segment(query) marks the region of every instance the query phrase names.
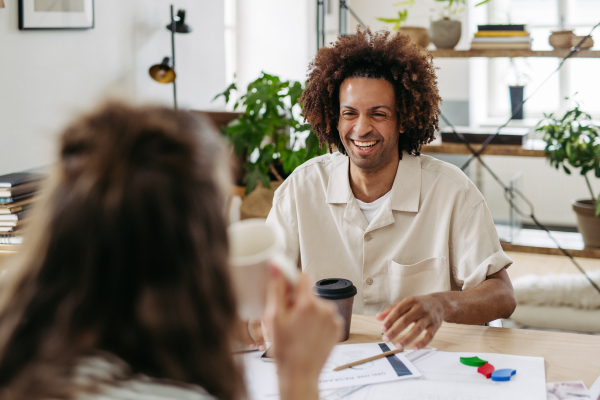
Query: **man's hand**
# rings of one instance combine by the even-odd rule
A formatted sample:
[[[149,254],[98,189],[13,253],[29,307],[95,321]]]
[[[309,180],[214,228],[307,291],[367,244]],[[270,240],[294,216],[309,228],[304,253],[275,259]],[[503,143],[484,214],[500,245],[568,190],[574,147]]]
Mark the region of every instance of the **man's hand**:
[[[415,343],[414,348],[419,349],[425,347],[432,339],[444,320],[444,305],[442,301],[433,294],[421,296],[409,297],[397,302],[375,317],[379,320],[383,320],[382,329],[384,333],[383,340],[386,342],[393,342],[397,348],[404,348],[417,339],[422,332],[426,332],[422,339]],[[413,323],[413,327],[405,334],[396,341],[395,340],[399,334]]]
[[[397,302],[376,316],[383,322],[384,341],[395,343],[397,347],[405,347],[418,338],[421,333],[425,331],[424,337],[415,344],[415,348],[422,348],[430,343],[443,321],[464,324],[482,324],[500,318],[509,318],[516,306],[516,301],[510,280],[505,269],[501,269],[500,271],[487,277],[485,281],[471,289],[463,291],[440,292],[421,296],[409,297]],[[396,341],[396,337],[414,322],[414,326],[404,335]]]

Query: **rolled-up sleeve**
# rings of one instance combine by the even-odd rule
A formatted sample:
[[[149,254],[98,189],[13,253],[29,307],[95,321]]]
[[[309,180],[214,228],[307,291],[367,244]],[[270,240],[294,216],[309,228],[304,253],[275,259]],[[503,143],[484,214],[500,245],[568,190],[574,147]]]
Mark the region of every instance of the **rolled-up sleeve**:
[[[512,260],[508,257],[501,247],[497,232],[490,213],[485,201],[481,201],[472,211],[463,223],[455,238],[450,251],[452,272],[456,284],[464,290],[474,288],[485,280],[489,276],[512,264]]]

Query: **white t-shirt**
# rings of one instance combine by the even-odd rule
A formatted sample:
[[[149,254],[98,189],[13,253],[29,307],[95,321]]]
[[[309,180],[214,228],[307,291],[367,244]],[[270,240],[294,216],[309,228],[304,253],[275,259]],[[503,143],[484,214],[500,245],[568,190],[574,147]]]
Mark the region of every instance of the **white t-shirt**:
[[[366,203],[361,201],[357,199],[356,200],[360,208],[368,223],[370,224],[372,220],[373,220],[380,210],[385,202],[390,196],[391,190],[390,190],[380,198],[370,203]]]

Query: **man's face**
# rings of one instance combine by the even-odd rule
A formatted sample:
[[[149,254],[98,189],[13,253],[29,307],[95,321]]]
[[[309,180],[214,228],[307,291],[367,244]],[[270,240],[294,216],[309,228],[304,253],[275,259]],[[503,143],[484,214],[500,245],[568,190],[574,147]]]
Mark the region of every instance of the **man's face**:
[[[390,163],[398,160],[398,153],[399,127],[393,86],[386,79],[360,78],[347,78],[340,87],[340,113],[338,127],[340,137],[353,164],[362,169],[372,171],[377,171]]]

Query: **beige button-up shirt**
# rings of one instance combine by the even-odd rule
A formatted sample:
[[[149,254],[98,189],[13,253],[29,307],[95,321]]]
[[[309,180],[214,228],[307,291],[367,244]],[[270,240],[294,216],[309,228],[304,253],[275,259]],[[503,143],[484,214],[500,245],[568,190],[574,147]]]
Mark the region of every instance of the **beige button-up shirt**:
[[[287,255],[297,262],[315,281],[327,278],[343,278],[351,280],[358,290],[353,307],[353,313],[374,315],[393,303],[405,297],[459,289],[469,290],[513,262],[502,249],[489,211],[482,195],[464,173],[455,166],[425,155],[414,156],[404,152],[397,171],[390,195],[375,218],[368,224],[356,201],[349,184],[349,158],[339,153],[329,154],[312,159],[296,169],[275,192],[273,206],[266,223],[278,228],[285,237]]]

